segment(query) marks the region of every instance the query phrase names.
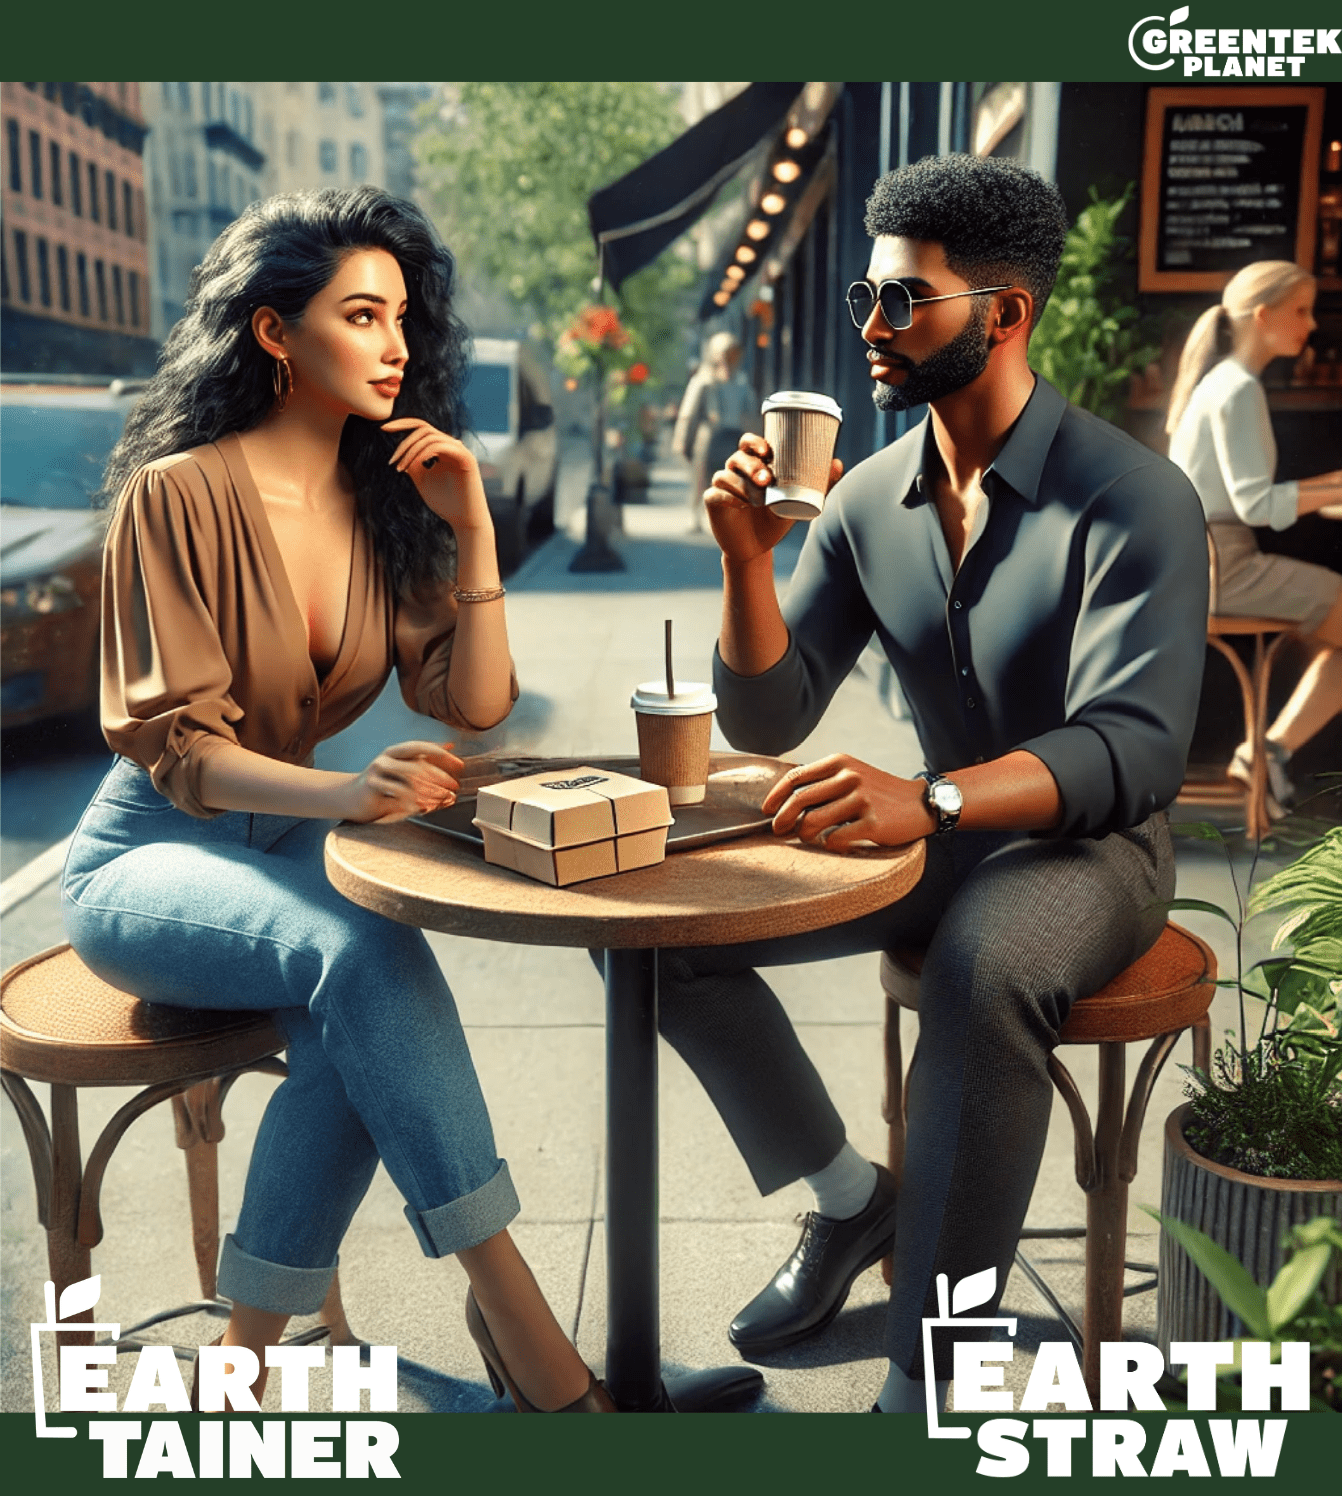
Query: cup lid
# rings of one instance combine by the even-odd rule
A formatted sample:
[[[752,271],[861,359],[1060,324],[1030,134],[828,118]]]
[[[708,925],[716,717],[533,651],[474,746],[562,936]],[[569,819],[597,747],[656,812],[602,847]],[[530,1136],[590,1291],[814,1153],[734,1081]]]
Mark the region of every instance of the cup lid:
[[[809,410],[827,414],[841,422],[843,418],[842,409],[834,399],[822,393],[804,391],[789,390],[774,392],[762,403],[761,414],[774,410]]]
[[[716,696],[708,684],[693,682],[676,682],[675,696],[668,698],[664,680],[642,683],[631,697],[631,706],[637,711],[658,715],[699,715],[715,711],[717,706]]]

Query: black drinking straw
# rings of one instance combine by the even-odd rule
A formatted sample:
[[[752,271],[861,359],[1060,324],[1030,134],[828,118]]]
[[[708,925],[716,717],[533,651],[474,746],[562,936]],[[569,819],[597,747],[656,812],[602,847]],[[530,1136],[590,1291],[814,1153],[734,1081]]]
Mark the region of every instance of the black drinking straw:
[[[666,686],[668,699],[674,697],[675,690],[672,660],[672,620],[668,619],[665,622],[665,672]]]

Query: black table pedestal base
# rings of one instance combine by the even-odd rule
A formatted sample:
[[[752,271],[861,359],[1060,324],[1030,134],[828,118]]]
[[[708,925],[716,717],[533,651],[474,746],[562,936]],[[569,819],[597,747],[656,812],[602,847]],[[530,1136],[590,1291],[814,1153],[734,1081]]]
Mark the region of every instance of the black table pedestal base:
[[[621,1411],[726,1411],[756,1397],[764,1384],[761,1372],[746,1365],[679,1374],[662,1383],[659,1317],[657,1103],[657,954],[655,950],[606,950],[607,1127],[607,1349],[604,1381]]]

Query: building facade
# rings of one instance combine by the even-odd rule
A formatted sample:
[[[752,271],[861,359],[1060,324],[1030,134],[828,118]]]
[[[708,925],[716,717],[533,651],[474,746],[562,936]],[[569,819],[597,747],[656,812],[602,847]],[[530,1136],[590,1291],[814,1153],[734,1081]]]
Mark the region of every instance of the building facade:
[[[378,84],[362,82],[156,82],[139,84],[149,127],[147,188],[156,284],[153,306],[153,333],[160,340],[183,313],[192,271],[220,231],[254,201],[280,192],[364,183],[382,185],[385,177],[384,119]]]
[[[152,371],[155,353],[151,332],[151,287],[143,152],[146,133],[138,83],[6,83],[0,84],[0,112],[4,119],[3,212],[3,343],[0,360],[7,372],[127,375]]]

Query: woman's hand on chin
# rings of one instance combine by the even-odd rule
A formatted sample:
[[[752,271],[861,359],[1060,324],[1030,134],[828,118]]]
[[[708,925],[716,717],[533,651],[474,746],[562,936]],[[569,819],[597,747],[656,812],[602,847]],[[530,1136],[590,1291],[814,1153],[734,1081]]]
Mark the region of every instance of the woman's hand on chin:
[[[422,419],[405,417],[383,423],[381,430],[406,433],[389,460],[389,464],[408,475],[427,506],[457,532],[493,529],[477,459],[461,441],[442,432]]]
[[[451,744],[411,741],[389,746],[362,772],[352,777],[340,793],[339,813],[346,820],[365,823],[398,821],[455,803],[463,762],[449,751]]]

